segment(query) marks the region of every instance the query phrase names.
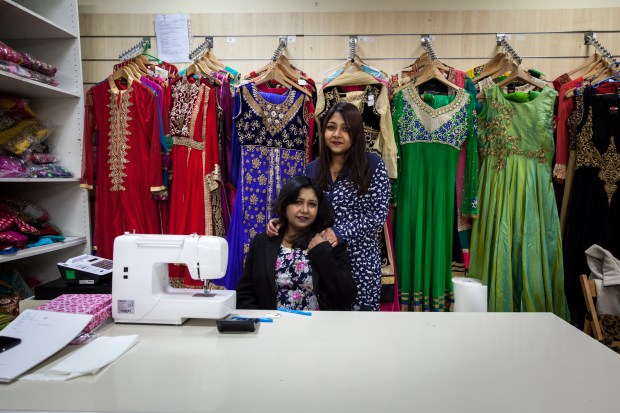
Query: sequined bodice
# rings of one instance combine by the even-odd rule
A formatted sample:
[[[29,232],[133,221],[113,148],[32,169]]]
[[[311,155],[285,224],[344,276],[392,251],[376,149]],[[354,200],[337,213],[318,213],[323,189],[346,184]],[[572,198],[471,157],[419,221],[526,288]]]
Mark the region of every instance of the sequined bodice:
[[[464,89],[459,89],[453,99],[448,105],[435,109],[424,102],[416,90],[411,85],[402,90],[402,94],[404,102],[403,109],[403,115],[397,120],[400,133],[400,144],[406,144],[419,142],[448,144],[458,150],[468,135],[467,130],[467,110],[470,100],[469,94]]]
[[[294,90],[290,90],[282,103],[271,102],[258,90],[254,83],[241,86],[242,111],[234,123],[237,130],[239,143],[243,145],[256,145],[304,150],[308,135],[308,125],[303,113],[304,95]]]

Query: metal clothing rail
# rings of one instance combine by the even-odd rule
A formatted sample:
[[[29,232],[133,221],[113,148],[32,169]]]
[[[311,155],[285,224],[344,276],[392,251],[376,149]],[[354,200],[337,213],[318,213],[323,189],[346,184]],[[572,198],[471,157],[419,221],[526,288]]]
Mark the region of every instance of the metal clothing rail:
[[[596,38],[596,34],[591,31],[584,33],[584,45],[593,45],[601,55],[609,61],[610,65],[614,66],[618,66],[619,64],[613,54],[606,49]]]
[[[510,55],[514,61],[515,61],[520,65],[522,61],[522,59],[518,54],[507,41],[507,35],[504,33],[500,33],[496,34],[496,41],[497,45],[500,45],[504,47],[505,51],[507,51]]]
[[[131,59],[136,57],[141,54],[145,53],[150,47],[150,38],[144,37],[142,40],[132,47],[119,55],[119,61],[123,61]]]
[[[357,36],[349,36],[348,51],[348,61],[350,62],[354,62],[357,52],[357,44],[358,40]]]
[[[278,45],[272,57],[272,61],[275,62],[280,56],[287,45],[287,37],[285,36],[280,36]]]
[[[427,34],[423,34],[422,36],[421,34],[421,44],[422,46],[426,51],[431,59],[432,61],[437,60],[437,56],[431,44],[431,36]]]
[[[205,40],[197,47],[191,51],[188,57],[189,57],[190,61],[191,61],[198,58],[203,54],[213,48],[213,37],[211,36],[205,36]]]

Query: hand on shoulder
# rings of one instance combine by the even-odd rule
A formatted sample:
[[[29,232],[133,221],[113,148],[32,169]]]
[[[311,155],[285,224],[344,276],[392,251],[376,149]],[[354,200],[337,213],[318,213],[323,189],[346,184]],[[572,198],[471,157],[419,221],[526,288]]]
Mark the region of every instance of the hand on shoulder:
[[[313,238],[311,240],[308,245],[308,250],[310,250],[314,248],[315,246],[319,244],[327,241],[327,240],[324,235],[323,236],[321,232],[320,234],[315,234]]]
[[[278,235],[279,231],[281,225],[280,224],[279,218],[272,218],[268,223],[266,232],[269,237],[274,237]]]

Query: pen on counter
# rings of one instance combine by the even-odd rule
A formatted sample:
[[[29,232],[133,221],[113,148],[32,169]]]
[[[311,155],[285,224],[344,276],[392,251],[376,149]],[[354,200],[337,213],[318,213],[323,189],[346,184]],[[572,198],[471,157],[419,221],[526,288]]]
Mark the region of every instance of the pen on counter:
[[[277,311],[292,313],[301,315],[310,316],[312,315],[312,313],[307,311],[296,310],[292,309],[284,308],[277,308]]]
[[[233,316],[229,319],[234,320],[256,320],[259,322],[273,323],[273,319],[272,318],[252,317],[245,317],[237,316]]]

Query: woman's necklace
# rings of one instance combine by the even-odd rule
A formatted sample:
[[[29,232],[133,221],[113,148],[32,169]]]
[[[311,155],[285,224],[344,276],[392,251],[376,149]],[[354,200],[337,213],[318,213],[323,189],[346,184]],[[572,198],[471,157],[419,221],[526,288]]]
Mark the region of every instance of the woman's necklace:
[[[342,170],[342,166],[331,166],[330,169],[332,180],[334,183]]]

